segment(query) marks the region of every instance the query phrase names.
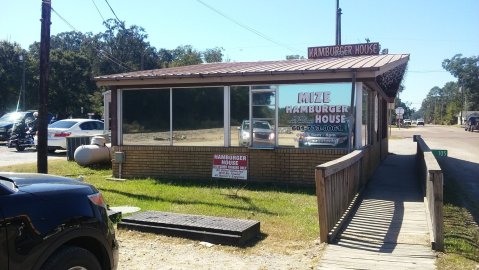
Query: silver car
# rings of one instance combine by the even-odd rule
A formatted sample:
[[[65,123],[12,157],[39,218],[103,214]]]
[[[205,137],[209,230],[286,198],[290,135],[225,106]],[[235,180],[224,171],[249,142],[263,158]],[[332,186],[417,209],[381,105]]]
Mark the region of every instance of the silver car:
[[[269,122],[260,120],[255,120],[253,123],[252,135],[253,137],[253,146],[274,146],[275,140],[274,130]],[[251,135],[250,124],[250,120],[244,120],[240,128],[239,135],[239,145],[247,147],[251,145],[251,140],[250,133]]]

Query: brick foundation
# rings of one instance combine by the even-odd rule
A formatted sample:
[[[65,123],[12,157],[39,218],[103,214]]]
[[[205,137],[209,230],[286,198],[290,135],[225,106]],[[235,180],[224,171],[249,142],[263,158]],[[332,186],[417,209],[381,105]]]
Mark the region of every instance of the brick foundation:
[[[313,186],[315,185],[314,174],[316,165],[333,160],[347,154],[347,149],[315,149],[293,148],[259,149],[232,147],[210,147],[164,146],[113,146],[113,152],[125,152],[125,159],[122,165],[121,178],[141,178],[152,177],[156,178],[206,180],[211,179],[213,154],[235,154],[248,156],[248,181],[255,182],[271,182],[287,184]],[[115,177],[119,177],[119,164],[113,161],[113,173]]]

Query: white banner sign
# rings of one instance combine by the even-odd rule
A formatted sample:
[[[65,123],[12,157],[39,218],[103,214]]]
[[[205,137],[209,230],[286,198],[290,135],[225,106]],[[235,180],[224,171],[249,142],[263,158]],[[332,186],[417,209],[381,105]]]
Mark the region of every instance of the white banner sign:
[[[246,155],[233,155],[215,154],[213,158],[213,162],[212,177],[217,178],[238,179],[247,180],[247,173],[248,161]]]

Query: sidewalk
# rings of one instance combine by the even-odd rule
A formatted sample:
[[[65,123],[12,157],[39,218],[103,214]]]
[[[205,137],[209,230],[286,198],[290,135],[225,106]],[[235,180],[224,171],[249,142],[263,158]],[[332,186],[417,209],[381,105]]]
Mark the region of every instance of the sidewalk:
[[[423,202],[422,192],[416,176],[415,161],[416,144],[410,138],[401,140],[390,140],[390,153],[373,175],[358,208],[346,225],[344,230],[338,237],[336,243],[328,245],[317,269],[435,269],[435,255],[430,246],[425,206]]]

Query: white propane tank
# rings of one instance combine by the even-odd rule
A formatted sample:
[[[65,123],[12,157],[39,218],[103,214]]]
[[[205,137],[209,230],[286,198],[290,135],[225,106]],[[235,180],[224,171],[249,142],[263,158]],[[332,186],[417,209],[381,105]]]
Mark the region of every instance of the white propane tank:
[[[74,153],[74,159],[80,166],[85,166],[97,163],[105,163],[110,161],[111,157],[110,148],[105,145],[105,138],[98,136],[92,138],[90,145],[83,145],[77,148]]]

